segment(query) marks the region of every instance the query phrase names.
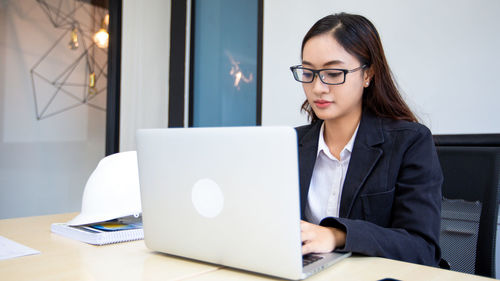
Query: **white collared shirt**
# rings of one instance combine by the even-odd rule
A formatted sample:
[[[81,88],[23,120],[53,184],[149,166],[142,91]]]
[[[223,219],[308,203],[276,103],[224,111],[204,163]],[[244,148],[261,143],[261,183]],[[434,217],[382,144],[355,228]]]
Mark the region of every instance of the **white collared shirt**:
[[[339,213],[340,202],[343,184],[345,179],[353,147],[355,138],[359,127],[359,123],[351,138],[340,153],[340,159],[336,159],[331,153],[324,139],[324,122],[321,127],[319,136],[317,156],[310,185],[305,213],[306,218],[310,223],[318,224],[326,217],[338,217]]]

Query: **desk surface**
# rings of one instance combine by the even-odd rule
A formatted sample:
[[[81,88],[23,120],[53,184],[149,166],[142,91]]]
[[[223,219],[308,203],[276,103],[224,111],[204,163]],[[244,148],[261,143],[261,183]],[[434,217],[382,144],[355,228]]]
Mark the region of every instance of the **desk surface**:
[[[77,214],[63,214],[56,215],[0,220],[0,235],[37,250],[42,254],[0,261],[0,275],[2,280],[118,280],[122,281],[131,280],[277,280],[269,277],[223,267],[170,256],[154,252],[145,247],[144,241],[138,241],[102,246],[96,246],[90,245],[54,234],[50,232],[50,224],[56,222],[66,222]],[[403,280],[496,280],[477,276],[381,258],[353,256],[307,279],[311,281],[320,280],[377,280],[388,277]]]

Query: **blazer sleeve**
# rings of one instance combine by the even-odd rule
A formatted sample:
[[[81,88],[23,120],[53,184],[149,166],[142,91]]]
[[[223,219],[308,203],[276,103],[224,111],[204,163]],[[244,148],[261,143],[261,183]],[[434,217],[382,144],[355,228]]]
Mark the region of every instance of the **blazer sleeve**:
[[[443,178],[431,132],[425,127],[421,125],[403,153],[400,167],[394,188],[394,200],[389,221],[389,227],[384,227],[368,221],[356,219],[327,217],[319,225],[339,228],[346,232],[346,243],[344,247],[336,250],[363,254],[371,256],[377,256],[434,266],[438,264],[441,256],[439,242],[441,199],[441,186]]]

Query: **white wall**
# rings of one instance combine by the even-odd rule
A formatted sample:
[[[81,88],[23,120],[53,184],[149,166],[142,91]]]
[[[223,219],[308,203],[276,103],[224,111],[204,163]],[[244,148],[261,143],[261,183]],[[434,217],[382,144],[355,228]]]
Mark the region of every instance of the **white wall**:
[[[298,112],[304,99],[304,95],[300,84],[294,81],[288,67],[300,63],[300,47],[302,38],[310,27],[319,19],[325,15],[342,11],[364,15],[374,23],[380,33],[388,61],[408,103],[423,123],[430,127],[434,134],[485,133],[500,133],[498,77],[500,61],[500,22],[498,18],[500,14],[500,0],[480,0],[476,1],[462,0],[443,0],[439,1],[427,0],[416,1],[386,0],[374,1],[368,0],[346,1],[319,0],[311,1],[289,0],[269,0],[264,2],[263,92],[263,125],[297,125],[306,123],[306,118]]]
[[[135,150],[135,133],[138,128],[168,127],[168,80],[170,45],[170,19],[171,1],[155,0],[138,1],[134,0],[123,0],[123,7],[121,80],[120,138],[120,151]]]
[[[83,105],[39,121],[36,118],[33,91],[30,75],[30,70],[33,66],[66,30],[53,28],[37,1],[0,1],[0,218],[27,216],[76,211],[80,209],[82,192],[88,177],[104,154],[105,142],[105,112]],[[51,78],[57,75],[57,71],[71,64],[83,48],[72,51],[66,48],[70,38],[69,34],[62,42],[55,56],[48,57],[46,66],[39,71]],[[48,112],[54,112],[69,105],[75,104],[74,100],[69,101],[62,93],[56,97]],[[46,97],[54,93],[46,87],[38,87],[39,102],[47,101]],[[105,91],[93,102],[102,107],[106,107]],[[74,73],[75,77],[85,77],[84,68],[77,68]],[[90,21],[90,16],[86,14],[87,20]]]

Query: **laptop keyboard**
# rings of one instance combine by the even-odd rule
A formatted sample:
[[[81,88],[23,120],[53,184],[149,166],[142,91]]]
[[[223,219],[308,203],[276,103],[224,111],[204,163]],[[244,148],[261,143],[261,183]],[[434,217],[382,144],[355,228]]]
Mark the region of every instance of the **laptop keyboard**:
[[[304,255],[303,258],[303,267],[304,267],[310,264],[322,259],[323,258],[322,256],[312,255]]]

